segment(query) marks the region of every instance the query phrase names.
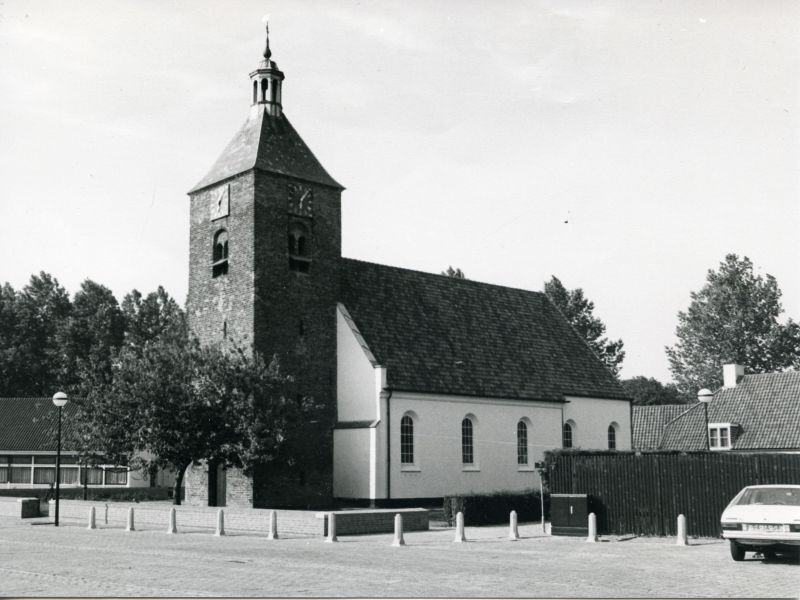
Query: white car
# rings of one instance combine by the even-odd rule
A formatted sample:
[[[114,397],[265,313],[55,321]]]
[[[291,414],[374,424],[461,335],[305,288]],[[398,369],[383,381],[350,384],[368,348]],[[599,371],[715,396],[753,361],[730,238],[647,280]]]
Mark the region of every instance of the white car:
[[[740,561],[744,559],[746,551],[761,552],[765,558],[772,558],[778,553],[800,553],[800,485],[760,485],[746,487],[735,496],[721,515],[722,536],[730,541],[730,550],[733,560]]]

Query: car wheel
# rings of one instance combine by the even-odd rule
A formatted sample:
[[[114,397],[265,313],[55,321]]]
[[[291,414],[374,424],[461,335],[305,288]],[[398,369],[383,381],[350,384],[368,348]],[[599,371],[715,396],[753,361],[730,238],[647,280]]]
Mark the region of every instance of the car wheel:
[[[771,561],[776,559],[777,555],[775,551],[771,550],[764,550],[763,552],[763,556],[764,560]]]
[[[731,556],[734,561],[740,561],[744,560],[745,554],[745,550],[734,541],[732,539],[730,542],[730,552]]]

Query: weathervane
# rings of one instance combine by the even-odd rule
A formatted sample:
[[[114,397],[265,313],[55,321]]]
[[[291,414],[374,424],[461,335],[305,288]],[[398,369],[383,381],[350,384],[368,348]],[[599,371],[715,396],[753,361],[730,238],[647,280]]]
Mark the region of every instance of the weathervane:
[[[269,19],[270,15],[267,14],[262,17],[262,22],[266,23],[265,24],[266,30],[266,46],[263,55],[265,59],[269,60],[271,57],[271,51],[269,45]]]

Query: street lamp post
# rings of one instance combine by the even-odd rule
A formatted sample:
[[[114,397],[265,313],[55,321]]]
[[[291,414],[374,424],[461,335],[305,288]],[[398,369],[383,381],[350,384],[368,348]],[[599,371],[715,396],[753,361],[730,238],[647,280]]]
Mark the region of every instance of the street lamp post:
[[[58,422],[57,445],[56,470],[55,518],[54,523],[56,527],[59,526],[59,511],[60,489],[60,471],[61,449],[62,412],[63,407],[68,403],[68,398],[66,394],[62,392],[57,392],[52,399],[54,404],[58,409]]]
[[[697,395],[698,401],[702,403],[704,407],[705,429],[705,441],[706,451],[710,450],[708,423],[708,414],[707,407],[713,398],[713,394],[708,388],[704,388],[699,390]]]

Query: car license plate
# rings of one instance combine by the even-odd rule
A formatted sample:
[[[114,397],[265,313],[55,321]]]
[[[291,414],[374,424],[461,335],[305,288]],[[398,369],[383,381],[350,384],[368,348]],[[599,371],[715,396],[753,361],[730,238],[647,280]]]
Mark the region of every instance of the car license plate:
[[[788,525],[782,524],[748,524],[748,531],[775,532],[784,532],[789,530]]]

